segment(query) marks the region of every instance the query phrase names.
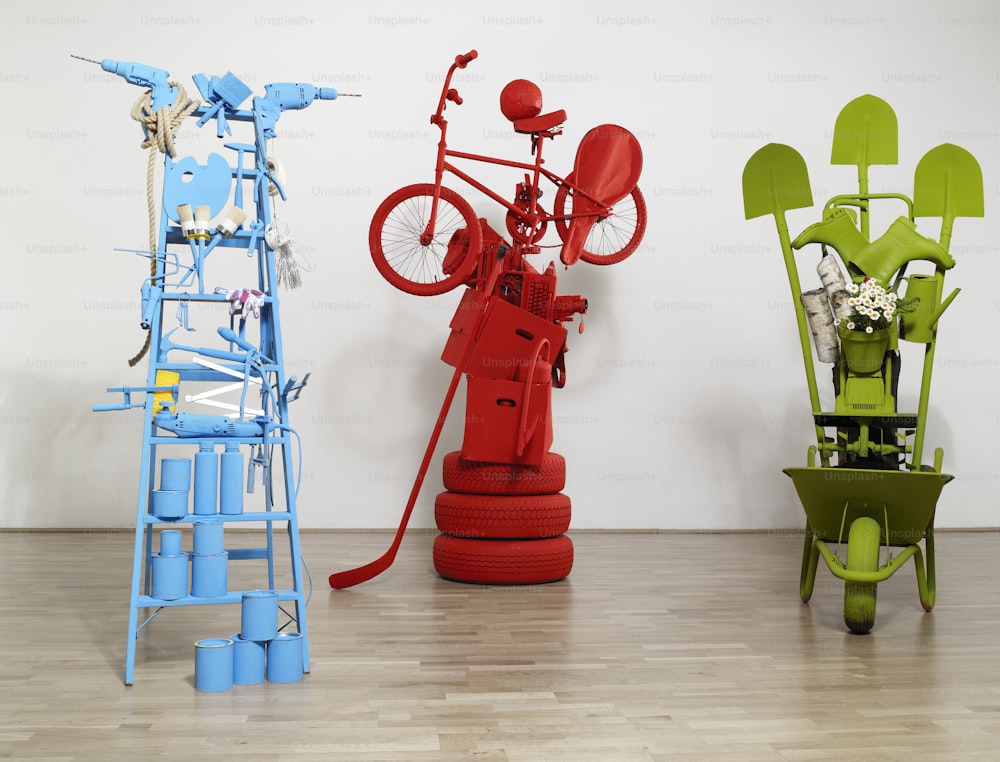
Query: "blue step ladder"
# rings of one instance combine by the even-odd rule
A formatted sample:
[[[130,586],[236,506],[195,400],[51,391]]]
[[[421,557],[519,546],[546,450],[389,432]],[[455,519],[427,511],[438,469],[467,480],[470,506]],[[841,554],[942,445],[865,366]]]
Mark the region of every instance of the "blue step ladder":
[[[305,673],[310,671],[305,591],[296,502],[301,462],[301,444],[289,420],[289,404],[297,399],[307,381],[286,375],[279,306],[279,281],[275,249],[271,247],[272,199],[285,196],[277,166],[268,155],[268,140],[275,136],[275,123],[283,110],[304,108],[314,99],[334,99],[337,90],[286,83],[270,84],[249,110],[237,108],[251,91],[230,74],[223,78],[193,77],[207,102],[187,114],[201,126],[215,118],[218,138],[232,133],[231,124],[253,128],[253,143],[225,142],[226,155],[212,153],[203,165],[192,157],[177,158],[165,151],[157,251],[134,252],[151,260],[150,274],[142,286],[141,325],[150,332],[146,386],[108,388],[124,397],[119,403],[94,405],[94,411],[144,408],[124,684],[133,685],[138,635],[161,613],[172,607],[241,603],[244,591],[224,588],[204,596],[204,584],[194,589],[195,556],[185,552],[188,575],[187,594],[164,596],[153,575],[156,530],[175,529],[207,519],[246,529],[263,526],[262,539],[253,547],[224,547],[229,561],[266,561],[266,572],[258,586],[276,590],[276,525],[286,530],[291,586],[277,590],[280,610],[287,620],[280,627],[302,634]],[[160,503],[156,480],[163,458],[194,450],[193,499]],[[238,485],[224,473],[218,488],[198,471],[198,456],[220,453],[240,462]],[[205,274],[217,262],[245,273],[237,289],[205,291]],[[217,310],[220,323],[213,332],[190,328],[187,311],[193,306],[211,318]],[[224,414],[208,414],[180,409],[183,401],[223,408]],[[186,388],[202,388],[206,382],[225,385],[217,390],[184,396]],[[240,395],[238,404],[219,401],[217,391]],[[177,315],[179,326],[165,331],[171,312]],[[174,333],[182,329],[189,341],[180,344]],[[255,488],[258,467],[262,473],[263,489]],[[254,506],[244,511],[243,500],[248,493]],[[154,104],[158,79],[150,76]],[[168,107],[175,92],[156,107]]]

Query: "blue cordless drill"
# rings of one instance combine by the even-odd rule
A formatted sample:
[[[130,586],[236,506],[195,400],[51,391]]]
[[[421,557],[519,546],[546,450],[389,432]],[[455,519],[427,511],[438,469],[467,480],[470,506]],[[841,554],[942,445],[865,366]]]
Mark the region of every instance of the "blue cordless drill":
[[[257,114],[265,138],[274,138],[277,121],[283,111],[304,109],[315,100],[335,100],[338,96],[338,91],[331,87],[317,87],[307,84],[283,82],[265,84],[265,95],[253,98],[253,110]]]
[[[99,65],[105,71],[120,76],[131,84],[151,89],[153,111],[159,111],[161,107],[172,106],[178,94],[178,88],[168,83],[169,73],[163,70],[133,62],[122,62],[111,59],[105,59],[98,61],[71,54],[71,57]]]

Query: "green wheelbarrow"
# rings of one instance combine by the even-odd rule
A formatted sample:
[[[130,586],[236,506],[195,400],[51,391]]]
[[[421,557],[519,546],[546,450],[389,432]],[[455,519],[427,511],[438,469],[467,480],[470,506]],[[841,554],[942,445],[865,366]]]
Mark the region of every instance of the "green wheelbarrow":
[[[877,587],[913,557],[922,608],[931,610],[935,599],[933,520],[942,487],[954,477],[942,473],[943,451],[936,449],[933,468],[924,466],[922,457],[939,319],[958,292],[943,297],[944,275],[956,262],[948,252],[955,218],[984,215],[982,171],[972,154],[956,145],[942,144],[928,151],[915,168],[913,199],[899,193],[872,193],[869,189],[868,166],[897,164],[897,118],[889,105],[873,95],[864,95],[848,103],[837,116],[830,163],[858,166],[858,194],[836,195],[826,204],[821,219],[792,240],[784,212],[813,206],[812,193],[804,158],[790,146],[774,143],[763,146],[747,161],[742,178],[745,218],[774,216],[793,301],[816,436],[805,467],[782,469],[792,479],[807,518],[800,583],[802,601],[811,599],[820,555],[835,576],[845,581],[844,618],[850,631],[866,634],[874,625]],[[925,346],[916,414],[897,413],[897,393],[901,359],[899,340]],[[824,252],[817,269],[823,288],[802,292],[795,252],[817,242]],[[869,222],[873,203],[905,203],[907,214],[896,219],[879,237],[873,239]],[[823,412],[814,362],[833,363],[834,409]],[[916,217],[941,218],[940,238],[937,242],[916,232]],[[904,273],[916,261],[934,264],[934,274]],[[870,307],[868,294],[876,294],[877,307]],[[838,554],[846,543],[846,555],[843,561]],[[829,245],[838,257],[827,257]]]
[[[889,578],[912,557],[914,561],[920,601],[925,611],[932,610],[935,599],[935,579],[933,521],[938,499],[943,488],[954,477],[940,472],[942,454],[940,448],[935,454],[934,470],[906,471],[814,466],[782,469],[791,478],[807,518],[800,581],[800,595],[804,603],[811,599],[820,556],[835,576],[845,581],[844,618],[846,626],[854,633],[865,634],[873,627],[875,619],[877,584]],[[829,545],[836,544],[839,550],[846,542],[846,557],[844,561]],[[814,449],[810,448],[810,463],[814,461]]]

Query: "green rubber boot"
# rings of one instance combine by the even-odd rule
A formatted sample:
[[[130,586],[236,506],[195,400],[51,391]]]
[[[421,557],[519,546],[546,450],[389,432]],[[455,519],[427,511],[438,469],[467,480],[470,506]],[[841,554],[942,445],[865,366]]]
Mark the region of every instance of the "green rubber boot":
[[[918,233],[913,222],[902,216],[897,218],[881,237],[860,251],[854,252],[848,262],[858,268],[861,272],[886,286],[893,275],[906,263],[913,260],[929,260],[943,270],[954,268],[955,261],[938,243]]]
[[[913,260],[929,260],[945,271],[955,265],[954,259],[936,242],[917,233],[913,222],[906,217],[898,217],[881,237],[869,244],[855,225],[854,218],[846,208],[836,208],[827,213],[822,221],[806,228],[792,243],[793,248],[798,249],[809,243],[819,243],[833,247],[847,266],[852,277],[865,276],[872,278],[887,286],[890,278],[906,263]]]
[[[810,243],[819,243],[830,246],[836,250],[842,261],[850,267],[851,260],[868,246],[869,242],[857,228],[855,218],[851,211],[840,206],[826,212],[822,221],[809,226],[792,241],[792,247],[797,250]],[[854,269],[850,275],[855,276],[860,274]]]

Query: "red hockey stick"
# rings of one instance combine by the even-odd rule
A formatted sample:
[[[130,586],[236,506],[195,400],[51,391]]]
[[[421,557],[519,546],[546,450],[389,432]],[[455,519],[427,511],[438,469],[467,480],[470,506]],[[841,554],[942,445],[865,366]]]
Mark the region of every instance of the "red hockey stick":
[[[335,589],[344,589],[372,579],[386,570],[393,562],[400,546],[406,528],[455,394],[461,377],[475,348],[476,338],[482,327],[486,312],[485,306],[477,317],[474,330],[470,331],[467,345],[463,353],[462,361],[457,365],[447,391],[413,485],[399,526],[392,543],[386,553],[365,565],[329,575],[329,585]],[[489,276],[488,281],[483,293],[488,296],[492,293],[500,269],[499,262],[507,250],[502,248]]]

